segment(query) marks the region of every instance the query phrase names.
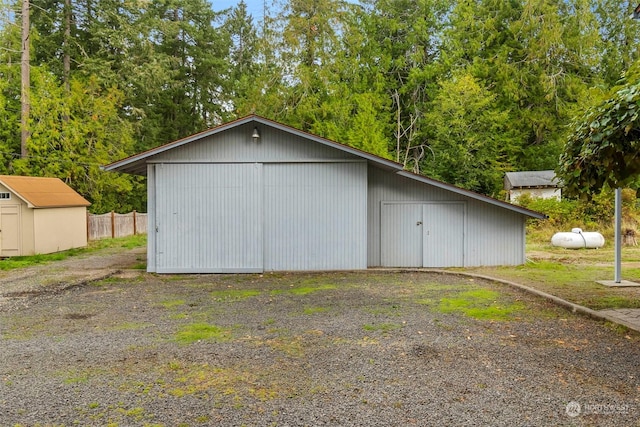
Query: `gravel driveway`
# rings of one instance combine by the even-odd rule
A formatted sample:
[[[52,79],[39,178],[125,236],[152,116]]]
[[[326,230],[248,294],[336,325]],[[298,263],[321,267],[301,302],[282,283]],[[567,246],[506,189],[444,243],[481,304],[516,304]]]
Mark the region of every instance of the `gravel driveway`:
[[[57,292],[27,295],[21,304],[0,305],[0,426],[325,426],[551,426],[640,426],[640,340],[599,322],[571,314],[547,302],[492,283],[442,274],[369,272],[242,275],[159,275],[128,271],[122,274]]]

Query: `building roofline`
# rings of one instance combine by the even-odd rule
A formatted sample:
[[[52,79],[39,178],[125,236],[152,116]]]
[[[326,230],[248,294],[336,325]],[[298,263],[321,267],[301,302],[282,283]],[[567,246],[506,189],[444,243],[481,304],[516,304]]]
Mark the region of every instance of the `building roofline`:
[[[52,177],[40,177],[11,175],[0,175],[0,183],[21,200],[31,209],[50,208],[85,207],[92,205],[86,199],[58,178]],[[54,182],[58,185],[62,185],[65,190],[64,192],[55,192],[74,199],[73,203],[63,203],[59,204],[53,203],[42,203],[41,198],[35,197],[29,197],[24,194],[31,194],[34,192],[25,191],[18,188],[14,185],[10,181],[22,181],[45,181]]]
[[[129,173],[128,171],[135,170],[131,166],[148,158],[206,137],[214,135],[235,127],[250,123],[257,123],[269,126],[282,131],[311,140],[315,142],[335,148],[365,159],[387,169],[398,170],[402,170],[402,165],[398,163],[366,152],[301,130],[292,127],[257,115],[249,115],[204,131],[148,150],[101,167],[106,171],[117,171]],[[145,172],[141,171],[144,176]]]
[[[464,189],[430,178],[404,170],[402,164],[381,157],[298,129],[254,114],[218,126],[213,128],[151,149],[112,163],[102,167],[106,171],[115,171],[146,175],[146,159],[167,151],[206,137],[220,133],[235,127],[251,123],[256,123],[268,126],[348,153],[364,159],[376,166],[384,169],[393,171],[399,175],[441,188],[467,197],[492,204],[499,207],[514,211],[533,218],[544,219],[546,215]]]
[[[545,214],[525,208],[487,196],[446,183],[411,172],[403,170],[396,173],[398,175],[416,180],[466,197],[491,204],[499,207],[508,209],[533,218],[540,219],[544,219],[548,218]]]

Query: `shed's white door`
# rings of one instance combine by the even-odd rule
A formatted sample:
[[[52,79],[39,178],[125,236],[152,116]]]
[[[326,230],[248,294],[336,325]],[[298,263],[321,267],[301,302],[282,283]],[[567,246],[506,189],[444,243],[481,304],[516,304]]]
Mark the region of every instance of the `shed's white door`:
[[[393,203],[389,204],[383,203],[381,207],[381,260],[382,266],[395,267],[421,267],[423,262],[423,239],[422,234],[423,224],[422,204]]]
[[[199,273],[238,272],[259,272],[263,271],[262,188],[262,164],[164,164],[156,166],[156,190],[156,211],[157,273],[194,272]]]
[[[20,255],[19,237],[20,235],[20,210],[18,205],[0,205],[0,256],[16,256]]]
[[[464,265],[465,244],[464,240],[465,226],[465,206],[463,202],[414,203],[396,202],[383,202],[381,206],[381,265],[387,267],[452,267]]]
[[[423,229],[423,267],[459,267],[464,266],[464,221],[465,205],[461,203],[434,203],[422,205]]]

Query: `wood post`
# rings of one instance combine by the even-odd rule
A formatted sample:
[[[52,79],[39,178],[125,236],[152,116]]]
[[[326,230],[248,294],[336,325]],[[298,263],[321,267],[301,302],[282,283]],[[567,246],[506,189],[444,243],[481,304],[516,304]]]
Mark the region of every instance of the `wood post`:
[[[139,221],[141,216],[134,210],[128,213],[119,214],[114,211],[108,213],[95,215],[87,212],[87,240],[106,238],[111,238],[128,236],[132,235],[131,230],[135,236],[139,233],[146,233],[146,228],[143,226],[141,231]],[[147,214],[142,214],[143,224]],[[131,216],[133,220],[133,224],[129,223]],[[131,224],[133,228],[126,228],[130,226]]]
[[[115,212],[113,211],[111,211],[111,237],[114,238],[115,236]]]

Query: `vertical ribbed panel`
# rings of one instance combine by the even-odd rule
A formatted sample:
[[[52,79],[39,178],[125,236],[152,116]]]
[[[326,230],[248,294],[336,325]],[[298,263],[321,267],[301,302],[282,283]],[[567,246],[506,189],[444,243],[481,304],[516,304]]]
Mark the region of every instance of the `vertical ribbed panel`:
[[[398,203],[383,203],[381,215],[381,265],[391,267],[421,267],[423,262],[422,209],[422,204]]]
[[[293,162],[309,160],[313,161],[336,160],[360,160],[358,157],[337,149],[263,125],[257,125],[261,136],[257,143],[251,137],[253,132],[254,124],[248,124],[198,140],[172,150],[161,153],[153,158],[153,162],[198,162],[209,161],[219,163],[239,163],[254,162],[263,163],[289,161]]]
[[[262,271],[262,165],[256,164],[189,165],[177,164],[166,164],[156,166],[157,235],[157,272],[251,272]]]
[[[465,266],[499,265],[513,265],[522,264],[525,260],[525,217],[521,214],[422,183],[398,176],[393,173],[369,165],[368,184],[368,210],[367,214],[368,228],[368,266],[382,266],[382,226],[381,211],[383,202],[466,202],[465,228],[458,233],[464,233],[463,255]],[[444,246],[460,246],[460,242],[450,243]]]
[[[157,236],[156,229],[157,223],[158,207],[156,197],[156,188],[160,184],[156,182],[156,176],[155,172],[157,165],[147,165],[147,204],[148,208],[147,237],[147,272],[157,272],[157,266],[156,262],[157,258]]]
[[[381,265],[387,267],[455,267],[464,265],[465,243],[465,202],[381,202]]]
[[[475,201],[469,203],[468,209],[475,214],[468,216],[468,240],[467,244],[468,254],[466,264],[471,266],[494,265],[517,265],[525,262],[525,218],[520,214],[490,205]]]
[[[464,267],[464,259],[466,251],[465,246],[465,202],[455,202],[449,203],[435,202],[422,205],[423,259],[422,266],[427,267]]]
[[[366,269],[366,201],[367,169],[366,162],[354,163],[269,164],[264,166],[265,180],[265,270],[309,270]]]

